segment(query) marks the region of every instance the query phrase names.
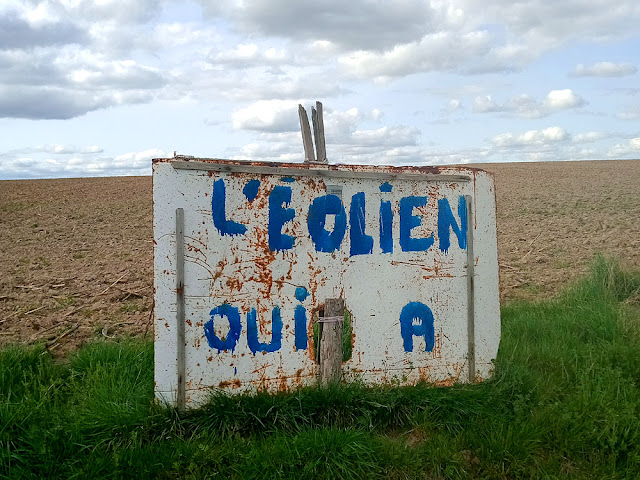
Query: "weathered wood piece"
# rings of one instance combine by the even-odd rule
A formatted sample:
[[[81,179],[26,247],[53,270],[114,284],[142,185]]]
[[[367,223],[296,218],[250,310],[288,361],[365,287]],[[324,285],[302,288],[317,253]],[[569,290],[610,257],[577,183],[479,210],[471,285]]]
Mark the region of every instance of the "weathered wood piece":
[[[320,327],[320,359],[319,363],[320,375],[320,385],[327,385],[341,380],[342,366],[342,342],[344,317],[344,299],[339,298],[337,299],[326,299],[324,306],[324,318],[332,321],[321,322]]]
[[[316,159],[319,163],[320,159],[317,154],[318,136],[318,113],[315,107],[311,106],[311,123],[313,130],[313,137],[314,143],[316,147]]]
[[[472,209],[473,204],[471,195],[466,195],[465,198],[467,209],[467,280],[468,330],[468,351],[469,383],[476,383],[475,332],[475,303],[474,286],[475,264],[475,256],[473,246],[474,213]]]
[[[186,402],[185,379],[185,310],[184,283],[184,208],[176,208],[176,284],[177,308],[176,312],[177,322],[177,330],[176,334],[177,338],[177,392],[176,405],[177,409],[181,411],[185,409]]]
[[[299,116],[304,149],[305,155],[305,163],[315,163],[316,161],[314,152],[312,136],[308,118],[307,113],[303,106],[299,104]]]
[[[323,107],[321,102],[317,101],[315,110],[312,106],[312,120],[313,124],[317,163],[328,163],[326,155],[326,148],[323,118]]]

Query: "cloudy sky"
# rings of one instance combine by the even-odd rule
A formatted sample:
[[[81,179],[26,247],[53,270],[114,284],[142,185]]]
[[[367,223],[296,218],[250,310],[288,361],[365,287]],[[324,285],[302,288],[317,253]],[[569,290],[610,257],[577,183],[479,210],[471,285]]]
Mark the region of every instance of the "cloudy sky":
[[[636,0],[430,0],[0,0],[0,179],[150,174],[150,158],[178,154],[260,160],[303,161],[303,152],[296,109],[299,102],[308,107],[317,99],[323,102],[328,157],[331,163],[438,165],[451,163],[640,158],[640,2]]]

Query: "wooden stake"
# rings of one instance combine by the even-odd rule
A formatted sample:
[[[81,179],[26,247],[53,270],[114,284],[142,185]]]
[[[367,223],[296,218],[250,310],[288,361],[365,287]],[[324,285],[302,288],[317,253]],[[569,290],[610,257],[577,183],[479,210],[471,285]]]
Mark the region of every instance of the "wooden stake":
[[[320,318],[321,325],[320,336],[320,358],[319,362],[320,376],[320,385],[327,385],[341,380],[342,366],[342,344],[344,313],[344,300],[340,298],[336,299],[326,299],[324,306],[324,317]]]
[[[314,138],[315,142],[317,163],[328,163],[326,155],[326,149],[323,118],[323,107],[321,102],[317,101],[316,104],[316,109],[312,108],[312,117],[314,132]]]
[[[314,153],[312,136],[308,118],[307,113],[303,106],[299,104],[299,116],[304,149],[305,155],[305,163],[315,163],[316,161]]]
[[[184,293],[184,209],[179,207],[176,211],[176,279],[177,311],[176,316],[177,334],[177,391],[176,406],[179,411],[184,411],[186,401],[185,380],[185,316]]]

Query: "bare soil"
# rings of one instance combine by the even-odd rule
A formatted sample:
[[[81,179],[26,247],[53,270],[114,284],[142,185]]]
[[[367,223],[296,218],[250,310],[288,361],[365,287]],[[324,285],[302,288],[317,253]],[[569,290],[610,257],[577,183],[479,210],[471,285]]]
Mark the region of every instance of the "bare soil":
[[[496,182],[497,218],[501,300],[546,298],[555,295],[564,287],[586,273],[595,255],[599,253],[616,258],[626,267],[640,270],[640,160],[615,161],[522,163],[477,165],[494,174]]]
[[[63,353],[95,338],[153,335],[153,255],[151,177],[116,177],[106,178],[13,181],[0,181],[0,344],[45,342],[51,351]],[[494,173],[496,181],[501,300],[547,298],[585,273],[595,254],[601,252],[618,258],[625,266],[640,269],[640,160],[575,162],[487,164],[477,166]]]

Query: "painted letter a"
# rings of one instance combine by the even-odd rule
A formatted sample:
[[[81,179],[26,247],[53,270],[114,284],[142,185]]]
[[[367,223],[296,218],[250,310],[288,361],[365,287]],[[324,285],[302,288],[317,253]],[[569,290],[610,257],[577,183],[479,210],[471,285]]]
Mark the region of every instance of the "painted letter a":
[[[434,347],[434,318],[431,309],[425,304],[418,302],[411,302],[404,306],[401,312],[400,317],[401,335],[403,339],[403,344],[405,352],[413,352],[413,336],[423,336],[425,340],[425,351],[432,351]],[[415,324],[416,319],[419,323]]]

